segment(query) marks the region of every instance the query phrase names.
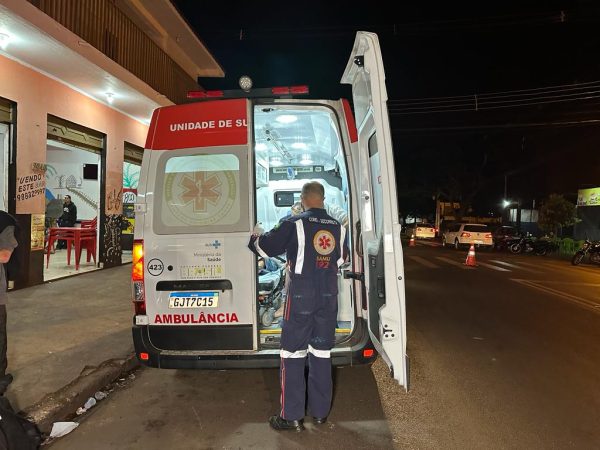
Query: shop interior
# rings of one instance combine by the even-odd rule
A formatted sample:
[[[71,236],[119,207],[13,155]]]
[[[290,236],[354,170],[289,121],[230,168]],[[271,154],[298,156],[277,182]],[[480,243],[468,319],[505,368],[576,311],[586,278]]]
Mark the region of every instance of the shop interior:
[[[45,194],[46,207],[45,220],[45,241],[44,280],[46,281],[98,269],[99,229],[98,224],[100,201],[101,172],[100,168],[101,160],[100,152],[95,149],[80,147],[48,137],[47,144],[46,187]],[[77,211],[75,226],[61,227],[65,204],[65,196],[69,196]],[[77,262],[77,245],[80,249],[80,256]]]

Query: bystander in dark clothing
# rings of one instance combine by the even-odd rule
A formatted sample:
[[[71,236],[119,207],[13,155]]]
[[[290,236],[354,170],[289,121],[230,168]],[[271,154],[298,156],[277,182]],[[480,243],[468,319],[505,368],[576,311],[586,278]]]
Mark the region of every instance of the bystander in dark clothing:
[[[16,221],[12,216],[4,211],[0,211],[0,394],[3,394],[12,380],[12,375],[6,373],[7,365],[7,338],[6,327],[7,319],[6,306],[8,298],[7,291],[7,282],[6,265],[9,261],[12,255],[13,251],[18,245],[15,237]]]
[[[58,220],[59,222],[59,226],[64,227],[74,227],[77,219],[77,207],[72,201],[70,196],[66,194],[65,199],[63,206],[63,212],[61,216]]]
[[[74,227],[77,219],[77,208],[75,204],[71,201],[71,197],[69,195],[65,195],[65,199],[63,205],[63,211],[62,215],[58,218],[57,222],[60,227]],[[63,240],[59,240],[57,248],[66,248],[66,242]]]
[[[248,248],[265,258],[286,253],[288,263],[290,280],[285,309],[283,314],[280,357],[281,411],[269,419],[271,427],[277,430],[302,430],[305,411],[305,398],[308,397],[308,409],[317,424],[325,423],[330,410],[332,397],[331,350],[335,342],[335,331],[337,323],[338,299],[338,284],[337,277],[338,267],[343,264],[347,250],[345,228],[336,220],[329,216],[324,208],[324,190],[322,185],[316,182],[306,183],[302,190],[302,203],[306,212],[283,220],[271,231],[262,235],[253,234]],[[309,368],[308,383],[305,378],[305,365],[307,356]]]

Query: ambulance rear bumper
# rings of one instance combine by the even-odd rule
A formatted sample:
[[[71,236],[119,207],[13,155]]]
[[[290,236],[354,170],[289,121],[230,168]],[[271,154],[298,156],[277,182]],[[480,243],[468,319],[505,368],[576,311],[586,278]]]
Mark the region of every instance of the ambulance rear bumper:
[[[224,354],[200,354],[182,351],[167,351],[156,348],[150,341],[148,326],[141,326],[133,325],[132,330],[135,352],[141,364],[151,367],[170,369],[233,369],[256,368],[270,368],[279,367],[280,363],[279,351],[264,350],[251,353],[235,354],[231,352]],[[349,341],[333,349],[331,353],[332,362],[333,366],[346,366],[372,363],[377,355],[364,324],[360,320],[355,331]],[[145,353],[146,360],[140,356]],[[365,356],[365,349],[367,353],[371,356]]]

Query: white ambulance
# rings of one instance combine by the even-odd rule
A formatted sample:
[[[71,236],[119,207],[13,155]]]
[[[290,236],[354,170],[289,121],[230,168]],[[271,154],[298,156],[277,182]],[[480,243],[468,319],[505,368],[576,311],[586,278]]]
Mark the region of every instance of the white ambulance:
[[[377,35],[360,31],[341,81],[352,85],[354,116],[348,101],[296,99],[308,89],[302,86],[269,89],[269,98],[260,90],[237,90],[238,98],[227,98],[227,92],[201,92],[202,102],[159,108],[154,112],[144,154],[135,208],[136,220],[132,276],[134,305],[133,338],[138,359],[148,366],[164,368],[238,368],[278,366],[280,329],[276,311],[281,305],[285,255],[270,261],[259,260],[246,246],[256,222],[260,222],[267,231],[290,212],[304,183],[315,179],[324,185],[327,209],[347,222],[352,260],[339,271],[339,309],[336,345],[331,354],[333,365],[351,365],[372,362],[378,352],[390,367],[392,376],[406,388],[408,383],[404,274],[397,206],[393,151],[390,132],[384,72]]]

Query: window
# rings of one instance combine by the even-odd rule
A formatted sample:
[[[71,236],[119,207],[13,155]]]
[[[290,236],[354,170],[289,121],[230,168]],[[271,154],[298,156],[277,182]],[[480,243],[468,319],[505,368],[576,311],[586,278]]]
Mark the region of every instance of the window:
[[[290,214],[292,205],[300,200],[300,192],[305,182],[318,181],[323,185],[325,192],[325,203],[329,213],[342,223],[347,223],[349,214],[348,197],[349,188],[345,158],[340,137],[339,119],[332,108],[311,104],[269,103],[255,105],[253,121],[254,127],[254,148],[256,183],[256,219],[268,230],[275,226],[280,219]],[[263,167],[267,170],[265,175]]]
[[[222,232],[245,231],[249,229],[247,189],[247,173],[245,160],[238,155],[229,153],[205,154],[186,154],[189,150],[166,152],[158,163],[157,191],[161,193],[155,216],[155,229],[158,234],[187,233],[202,232]]]
[[[464,231],[469,232],[484,232],[488,231],[488,229],[486,225],[465,225],[464,227]]]

